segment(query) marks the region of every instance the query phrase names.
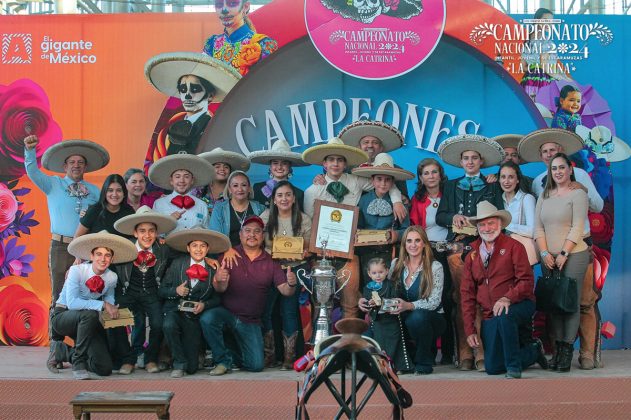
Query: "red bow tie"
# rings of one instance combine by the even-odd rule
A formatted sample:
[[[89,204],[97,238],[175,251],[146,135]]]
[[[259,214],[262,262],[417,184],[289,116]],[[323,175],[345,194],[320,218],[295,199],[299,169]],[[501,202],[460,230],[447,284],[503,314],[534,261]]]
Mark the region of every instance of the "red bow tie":
[[[182,209],[188,209],[192,208],[195,204],[195,201],[190,196],[186,195],[179,195],[175,197],[171,200],[172,204]]]
[[[152,252],[143,250],[142,250],[138,252],[138,254],[137,259],[133,262],[136,267],[143,265],[148,268],[151,267],[155,266],[157,260],[155,256]]]
[[[86,285],[92,293],[102,293],[105,284],[103,279],[100,276],[96,275],[90,278],[86,281]]]
[[[193,265],[189,267],[186,271],[186,275],[191,279],[197,279],[201,281],[206,281],[208,278],[209,274],[207,270],[202,266],[199,264],[193,264]]]

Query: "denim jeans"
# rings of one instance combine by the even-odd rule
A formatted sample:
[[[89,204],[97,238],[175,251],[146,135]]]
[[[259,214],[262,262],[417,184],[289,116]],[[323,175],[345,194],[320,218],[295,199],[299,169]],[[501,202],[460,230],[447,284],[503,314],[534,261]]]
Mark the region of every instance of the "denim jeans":
[[[233,356],[226,346],[224,340],[224,330],[228,330],[232,332],[236,340],[239,347],[241,360],[243,369],[256,372],[263,370],[264,365],[263,348],[263,340],[260,325],[251,323],[244,323],[238,317],[222,306],[219,306],[203,312],[200,318],[200,322],[204,338],[212,351],[214,359],[217,364],[221,364],[228,368],[232,366],[233,360]]]
[[[444,331],[446,324],[443,314],[433,311],[422,309],[417,309],[405,313],[405,323],[406,329],[411,338],[415,341],[416,347],[416,351],[414,357],[415,370],[430,373],[433,369],[434,357],[432,348],[436,341],[437,337],[441,335]]]
[[[270,291],[266,304],[265,310],[262,316],[263,329],[264,333],[273,329],[272,318],[273,310],[277,300],[280,299],[280,313],[282,324],[282,330],[285,335],[290,336],[299,330],[299,312],[298,303],[299,293],[298,291],[291,296],[285,296],[281,295],[277,288],[273,287]]]

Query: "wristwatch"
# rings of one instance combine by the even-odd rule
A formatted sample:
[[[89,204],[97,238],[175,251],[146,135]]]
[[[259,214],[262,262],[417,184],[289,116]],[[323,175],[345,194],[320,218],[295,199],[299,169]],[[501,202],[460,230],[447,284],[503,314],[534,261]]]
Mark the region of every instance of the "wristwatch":
[[[560,256],[561,255],[565,257],[568,257],[569,253],[565,250],[561,250],[560,252]]]
[[[546,250],[542,251],[541,250],[540,254],[542,258],[544,258],[548,256],[549,254],[550,253]]]

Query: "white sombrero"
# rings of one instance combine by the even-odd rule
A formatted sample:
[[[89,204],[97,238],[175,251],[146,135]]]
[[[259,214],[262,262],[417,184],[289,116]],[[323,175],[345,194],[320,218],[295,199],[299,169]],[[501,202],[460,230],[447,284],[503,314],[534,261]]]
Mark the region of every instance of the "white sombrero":
[[[215,87],[216,91],[211,102],[217,103],[222,101],[228,93],[236,84],[241,79],[241,75],[231,66],[221,61],[202,53],[188,52],[171,52],[157,55],[149,59],[145,65],[145,75],[148,81],[157,89],[168,96],[179,97],[177,82],[183,75],[193,75],[205,79]]]
[[[194,178],[194,186],[198,187],[208,185],[214,179],[215,173],[213,166],[204,159],[194,154],[177,154],[164,157],[155,162],[150,168],[148,173],[149,179],[154,185],[168,190],[172,189],[170,182],[171,175],[178,170],[185,170],[191,173]]]
[[[383,144],[384,152],[393,151],[403,146],[404,140],[403,136],[399,130],[395,127],[380,121],[366,120],[358,120],[348,125],[341,130],[338,136],[345,144],[359,148],[360,140],[364,137],[369,135],[378,138]]]
[[[511,212],[504,210],[498,210],[494,205],[487,201],[482,201],[477,204],[475,217],[469,217],[469,220],[474,223],[492,217],[499,217],[502,221],[502,229],[509,225],[512,219]]]
[[[317,165],[321,165],[327,156],[334,155],[343,156],[346,160],[348,166],[356,166],[369,161],[369,156],[359,148],[353,146],[349,146],[343,143],[341,139],[337,137],[333,137],[325,144],[313,146],[303,152],[302,157],[303,161],[309,164]]]
[[[156,212],[146,205],[142,205],[134,214],[123,217],[115,222],[114,227],[116,230],[126,235],[133,235],[137,225],[141,223],[153,223],[157,228],[157,233],[160,234],[166,233],[174,229],[178,222],[173,218],[171,216]]]
[[[302,153],[292,152],[288,142],[284,139],[278,139],[272,146],[270,150],[266,150],[251,152],[248,157],[252,163],[269,164],[273,160],[281,160],[290,162],[294,166],[306,166],[309,164],[302,160]]]
[[[501,145],[504,149],[508,147],[517,149],[519,141],[523,138],[523,135],[517,134],[504,134],[500,135],[490,138],[494,141]]]
[[[407,180],[415,178],[415,175],[411,172],[394,166],[393,158],[386,153],[380,153],[375,158],[373,164],[368,164],[362,165],[352,170],[352,174],[362,177],[367,177],[369,178],[374,175],[384,175],[391,176],[398,181]]]
[[[88,140],[78,139],[66,140],[56,144],[47,149],[41,158],[42,166],[47,169],[54,172],[65,173],[63,167],[67,158],[74,155],[79,155],[85,158],[87,164],[85,172],[92,172],[100,169],[106,166],[110,160],[110,155],[104,147],[98,144]]]
[[[485,168],[497,165],[503,161],[505,153],[501,145],[494,141],[483,136],[471,134],[463,134],[449,137],[439,145],[438,152],[440,158],[445,162],[456,167],[460,167],[461,157],[462,153],[466,151],[475,151],[479,153],[483,160],[481,167]]]
[[[580,136],[584,141],[596,155],[597,157],[602,158],[610,162],[617,162],[625,160],[631,157],[631,147],[621,139],[613,135],[611,131],[608,127],[600,125],[593,127],[591,130],[583,125],[576,126],[576,134]]]
[[[93,249],[100,247],[110,248],[113,252],[113,262],[118,264],[131,261],[136,259],[138,252],[135,245],[129,240],[118,235],[114,235],[104,230],[97,233],[86,234],[72,240],[68,246],[68,252],[72,255],[82,260],[90,261],[92,257],[91,253]]]
[[[242,154],[230,151],[225,151],[220,146],[211,151],[202,153],[198,155],[212,165],[219,163],[224,163],[230,166],[231,171],[239,170],[246,171],[250,168],[250,161]]]
[[[524,136],[520,141],[518,145],[518,153],[522,160],[529,162],[534,162],[541,161],[540,149],[543,144],[550,143],[556,143],[562,146],[564,153],[569,156],[581,150],[585,144],[579,135],[567,130],[558,128],[544,128],[532,132]]]
[[[231,246],[229,238],[225,235],[221,233],[207,229],[197,227],[199,228],[185,229],[172,233],[166,237],[166,244],[177,251],[188,253],[187,246],[190,242],[197,240],[207,243],[209,247],[208,254],[213,254],[222,253],[228,250]]]

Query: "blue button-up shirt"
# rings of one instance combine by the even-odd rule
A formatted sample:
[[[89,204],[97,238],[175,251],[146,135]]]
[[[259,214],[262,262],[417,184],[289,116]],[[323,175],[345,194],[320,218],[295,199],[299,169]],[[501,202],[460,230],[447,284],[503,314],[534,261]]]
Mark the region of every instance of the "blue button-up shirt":
[[[98,201],[100,193],[99,189],[95,186],[82,180],[79,182],[86,187],[89,193],[85,198],[72,197],[69,192],[69,186],[75,182],[72,179],[66,176],[62,178],[58,176],[50,176],[43,173],[38,167],[35,149],[25,149],[25,167],[28,176],[40,190],[46,194],[51,228],[51,232],[60,235],[72,237],[78,227],[80,218],[79,212]]]
[[[366,193],[360,199],[358,206],[360,211],[360,215],[358,223],[358,229],[385,230],[389,230],[393,228],[394,214],[386,216],[372,215],[368,214],[367,209],[372,201],[378,198],[374,190]],[[409,216],[408,214],[403,222],[399,224],[398,229],[395,229],[399,238],[401,238],[403,233],[410,225]],[[382,198],[392,206],[392,201],[389,194],[385,194]]]
[[[68,275],[56,304],[64,305],[70,310],[91,310],[102,311],[105,301],[113,305],[115,304],[115,289],[117,282],[117,275],[112,271],[108,269],[100,276],[103,280],[105,284],[102,293],[97,293],[91,292],[85,283],[92,277],[96,275],[93,270],[91,262],[86,262],[81,264],[72,266],[68,271]]]

